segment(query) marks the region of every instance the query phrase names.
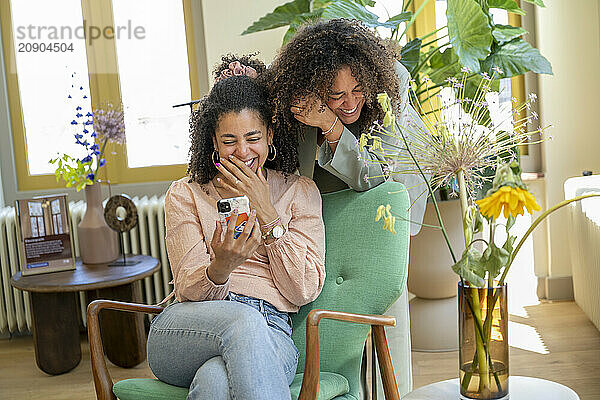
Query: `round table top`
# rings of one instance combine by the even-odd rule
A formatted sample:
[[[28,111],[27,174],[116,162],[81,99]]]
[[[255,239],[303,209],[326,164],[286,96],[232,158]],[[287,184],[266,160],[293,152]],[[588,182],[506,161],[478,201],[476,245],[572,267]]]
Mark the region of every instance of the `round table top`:
[[[22,272],[17,272],[11,279],[12,286],[18,289],[31,292],[48,292],[46,293],[80,291],[100,289],[128,284],[151,275],[160,268],[160,261],[150,256],[144,255],[132,255],[127,257],[127,261],[140,261],[136,265],[126,266],[110,266],[106,264],[87,265],[82,263],[80,259],[76,259],[76,269],[74,270],[47,273],[35,275],[22,276]]]
[[[510,400],[579,400],[579,396],[571,389],[558,383],[538,378],[518,376],[509,376],[509,392]],[[456,400],[460,399],[458,382],[458,378],[431,384],[417,389],[405,396],[402,400]]]

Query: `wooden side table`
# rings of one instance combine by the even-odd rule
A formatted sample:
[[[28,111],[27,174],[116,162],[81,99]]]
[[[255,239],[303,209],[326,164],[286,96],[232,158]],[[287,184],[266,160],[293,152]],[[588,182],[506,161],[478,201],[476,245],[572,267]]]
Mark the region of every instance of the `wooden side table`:
[[[160,268],[160,261],[147,255],[135,255],[127,259],[139,261],[136,265],[128,266],[86,265],[77,260],[75,270],[28,276],[22,276],[21,272],[16,273],[11,280],[12,287],[30,292],[31,298],[33,332],[36,362],[41,370],[52,375],[62,374],[75,368],[81,360],[77,300],[77,292],[86,291],[94,298],[101,298],[132,302],[141,302],[141,287],[137,281],[150,276]],[[142,315],[105,311],[101,317],[101,328],[107,356],[110,361],[121,367],[134,367],[146,358],[146,339]]]
[[[529,377],[517,376],[509,376],[509,395],[510,400],[579,400],[579,396],[571,389],[558,383],[542,379]],[[416,389],[404,397],[403,400],[456,400],[460,399],[458,379],[453,379],[435,383]]]

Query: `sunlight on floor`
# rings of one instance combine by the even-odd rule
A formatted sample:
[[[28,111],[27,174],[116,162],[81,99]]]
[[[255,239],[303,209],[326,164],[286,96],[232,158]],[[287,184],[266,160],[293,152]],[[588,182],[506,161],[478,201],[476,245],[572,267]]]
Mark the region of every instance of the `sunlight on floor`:
[[[535,328],[525,324],[509,321],[509,326],[508,330],[509,334],[509,346],[541,354],[550,354],[543,340]]]

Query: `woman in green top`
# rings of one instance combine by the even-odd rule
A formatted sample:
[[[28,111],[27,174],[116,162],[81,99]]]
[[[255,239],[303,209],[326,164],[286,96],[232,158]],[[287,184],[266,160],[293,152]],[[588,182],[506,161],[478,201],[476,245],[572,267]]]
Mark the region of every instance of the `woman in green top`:
[[[299,143],[299,170],[301,174],[313,178],[321,192],[330,192],[350,187],[358,191],[367,190],[380,184],[390,177],[405,184],[414,203],[411,208],[412,234],[416,234],[419,230],[425,206],[427,187],[418,175],[401,173],[401,167],[366,147],[361,150],[357,142],[361,133],[367,131],[375,121],[383,121],[384,114],[377,101],[377,93],[387,92],[392,101],[400,127],[412,114],[416,123],[420,121],[409,104],[408,93],[410,74],[396,59],[393,49],[372,31],[357,21],[337,19],[305,26],[283,47],[264,76],[271,94],[275,112],[274,121],[276,129],[297,136]],[[393,143],[400,147],[404,143]],[[386,137],[384,141],[389,142],[390,138]]]

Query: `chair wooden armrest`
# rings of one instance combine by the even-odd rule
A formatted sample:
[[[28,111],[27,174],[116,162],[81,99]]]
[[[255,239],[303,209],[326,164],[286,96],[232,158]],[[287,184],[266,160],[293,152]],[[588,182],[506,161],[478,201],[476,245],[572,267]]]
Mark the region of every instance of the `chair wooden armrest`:
[[[155,314],[161,313],[164,307],[148,305],[108,300],[95,300],[90,303],[87,308],[87,315],[88,337],[90,349],[92,372],[98,400],[115,400],[117,399],[112,390],[113,383],[109,373],[104,355],[104,350],[100,332],[99,317],[100,310],[108,309],[132,312],[141,312]]]
[[[299,400],[317,400],[319,391],[320,371],[319,339],[318,326],[321,319],[331,319],[362,324],[368,324],[372,326],[374,341],[383,383],[385,398],[389,400],[400,400],[384,328],[384,326],[395,326],[396,322],[394,317],[382,315],[367,315],[316,309],[309,312],[307,319],[307,333],[305,366],[303,380]]]

